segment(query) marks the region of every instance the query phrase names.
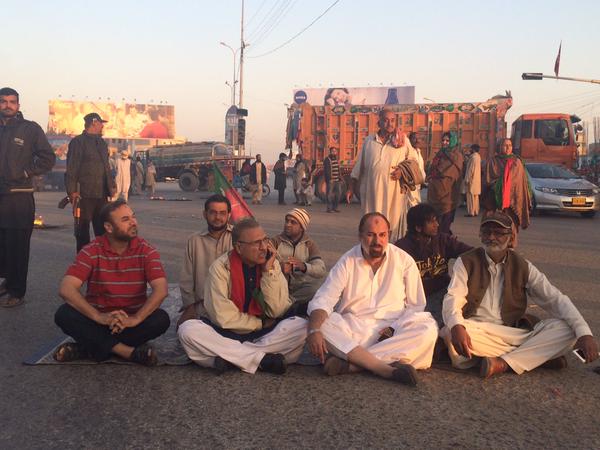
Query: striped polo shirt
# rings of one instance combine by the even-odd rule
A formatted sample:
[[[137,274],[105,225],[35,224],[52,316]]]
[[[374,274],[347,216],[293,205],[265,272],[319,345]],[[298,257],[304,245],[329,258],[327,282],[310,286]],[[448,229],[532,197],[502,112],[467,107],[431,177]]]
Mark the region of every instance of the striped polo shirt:
[[[122,309],[128,313],[135,313],[147,301],[147,283],[159,278],[166,277],[158,252],[144,240],[137,237],[130,241],[128,248],[120,255],[111,249],[108,238],[104,235],[97,238],[82,249],[78,254],[73,264],[68,269],[65,275],[71,275],[87,283],[86,300],[101,312],[107,312]]]

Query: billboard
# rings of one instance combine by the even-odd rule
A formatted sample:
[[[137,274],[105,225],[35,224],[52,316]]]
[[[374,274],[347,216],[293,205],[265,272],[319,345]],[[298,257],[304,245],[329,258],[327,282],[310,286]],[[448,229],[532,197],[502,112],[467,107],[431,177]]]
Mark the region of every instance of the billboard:
[[[92,112],[98,113],[103,119],[109,121],[104,125],[103,135],[108,138],[147,139],[171,139],[175,137],[175,122],[174,105],[162,105],[122,103],[69,101],[58,99],[49,101],[49,115],[47,131],[50,134],[63,135],[79,135],[85,127],[83,117]]]
[[[397,104],[415,104],[415,86],[392,86],[390,87],[341,87],[319,88],[307,88],[294,90],[294,102],[298,104],[304,103],[308,103],[313,106],[318,106],[322,105],[335,107],[340,106],[349,107],[355,105],[374,105]]]

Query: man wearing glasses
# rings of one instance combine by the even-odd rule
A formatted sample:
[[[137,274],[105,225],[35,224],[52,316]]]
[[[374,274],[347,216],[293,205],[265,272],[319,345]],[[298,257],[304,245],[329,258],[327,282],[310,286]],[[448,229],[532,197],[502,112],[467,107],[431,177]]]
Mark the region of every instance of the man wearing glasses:
[[[454,265],[452,278],[443,305],[443,318],[446,325],[439,334],[446,340],[453,365],[458,368],[467,369],[480,363],[480,377],[485,378],[511,370],[518,374],[540,367],[557,369],[564,368],[567,364],[564,354],[574,347],[582,351],[588,364],[598,358],[598,346],[588,325],[569,298],[552,285],[536,267],[509,247],[515,234],[512,220],[505,212],[496,211],[481,220],[480,235],[483,245],[460,256]],[[525,314],[529,300],[546,310],[553,318],[541,320]]]
[[[220,257],[211,265],[204,287],[204,305],[208,318],[197,320],[188,320],[181,324],[178,331],[179,338],[188,356],[198,365],[216,369],[218,373],[237,367],[248,373],[255,373],[258,369],[277,374],[286,373],[287,364],[295,362],[301,354],[306,336],[306,320],[296,317],[284,318],[292,303],[289,297],[287,282],[276,259],[276,251],[263,229],[254,219],[244,219],[236,224],[232,231],[233,249]]]

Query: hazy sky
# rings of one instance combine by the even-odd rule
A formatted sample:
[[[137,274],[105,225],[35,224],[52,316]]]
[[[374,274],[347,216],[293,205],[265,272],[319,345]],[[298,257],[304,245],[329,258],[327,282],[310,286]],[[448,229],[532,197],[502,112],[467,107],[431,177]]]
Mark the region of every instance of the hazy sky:
[[[482,101],[510,89],[515,103],[508,116],[509,123],[524,112],[553,112],[576,113],[586,119],[600,115],[600,85],[551,80],[521,81],[522,71],[552,73],[558,46],[562,38],[561,75],[600,79],[600,58],[596,55],[600,39],[599,15],[600,1],[432,1],[426,2],[341,0],[323,18],[287,46],[267,56],[252,58],[275,48],[309,24],[331,4],[334,0],[245,0],[248,50],[244,73],[244,106],[250,110],[247,122],[247,146],[254,153],[261,152],[271,158],[283,149],[286,114],[285,103],[290,103],[294,87],[341,85],[351,86],[403,84],[416,85],[416,102],[426,97],[439,101]],[[2,2],[2,84],[16,88],[21,93],[21,107],[25,115],[46,127],[48,100],[60,96],[67,99],[135,100],[140,103],[166,101],[175,106],[177,134],[192,140],[223,140],[224,116],[232,94],[225,81],[231,81],[233,68],[232,52],[218,43],[222,41],[239,48],[241,0],[203,1],[58,1]],[[272,20],[281,11],[280,21]]]

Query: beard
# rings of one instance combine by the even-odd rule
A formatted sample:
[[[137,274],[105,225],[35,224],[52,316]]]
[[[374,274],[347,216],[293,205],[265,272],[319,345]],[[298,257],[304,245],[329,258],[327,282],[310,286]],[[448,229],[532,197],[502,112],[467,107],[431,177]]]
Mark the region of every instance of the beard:
[[[369,247],[369,253],[370,257],[375,258],[379,258],[383,256],[384,252],[384,248],[381,246],[372,246],[374,247]]]
[[[116,230],[113,233],[113,238],[116,240],[123,242],[129,242],[135,238],[136,237],[137,237],[138,232],[137,227],[132,227],[134,228],[130,228],[127,232]]]
[[[499,253],[504,251],[508,249],[508,240],[507,242],[503,244],[498,242],[487,241],[483,243],[485,247],[486,252],[491,253]]]
[[[208,224],[208,228],[209,232],[216,232],[223,231],[227,226],[227,222],[226,222],[222,225],[220,225],[216,226],[209,223]]]

